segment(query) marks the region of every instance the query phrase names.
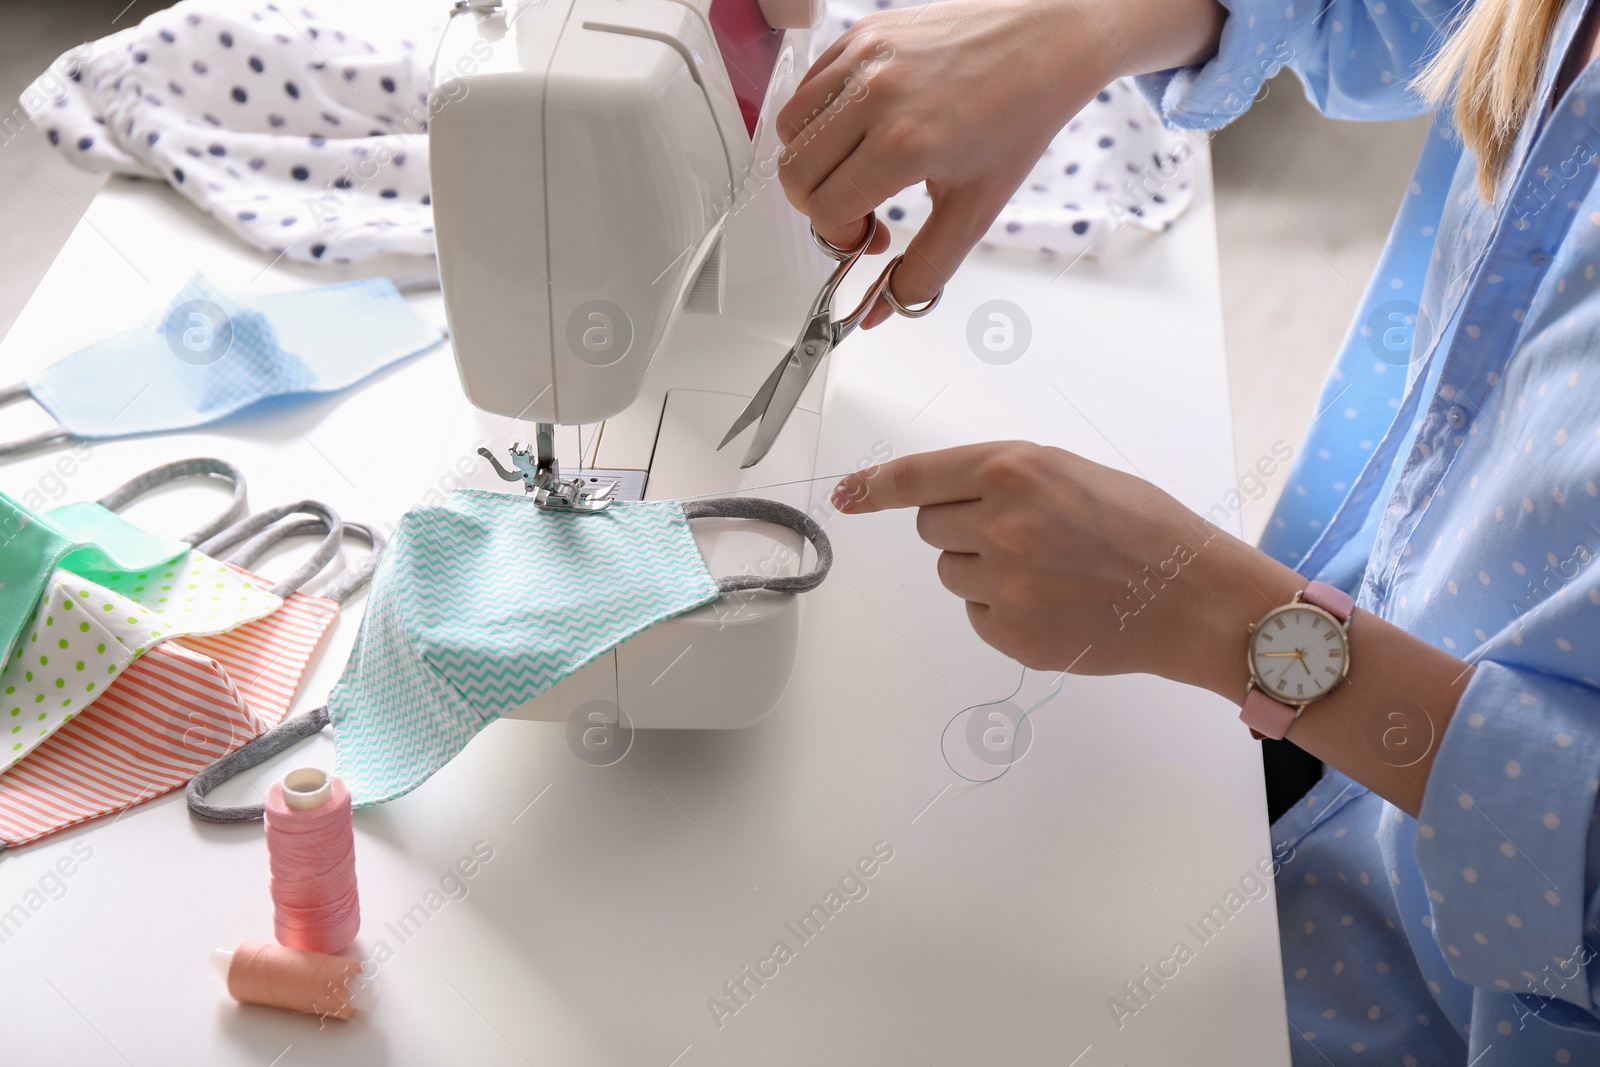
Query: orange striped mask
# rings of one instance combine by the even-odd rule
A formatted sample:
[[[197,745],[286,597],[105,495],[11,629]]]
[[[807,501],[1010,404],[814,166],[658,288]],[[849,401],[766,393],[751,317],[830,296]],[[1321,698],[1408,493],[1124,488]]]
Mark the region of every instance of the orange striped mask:
[[[234,548],[224,562],[241,576],[265,589],[271,582],[247,569],[272,545],[289,536],[317,531],[326,534],[310,561],[271,590],[283,600],[277,611],[221,634],[178,638],[152,646],[93,702],[0,777],[0,849],[23,845],[95,818],[119,813],[182,786],[202,769],[280,723],[288,713],[309,662],[345,599],[369,581],[383,544],[382,536],[367,526],[343,523],[330,510],[305,501],[252,516],[196,547],[212,557]],[[370,541],[374,549],[360,566],[340,575],[316,596],[298,590],[335,555],[344,530]]]

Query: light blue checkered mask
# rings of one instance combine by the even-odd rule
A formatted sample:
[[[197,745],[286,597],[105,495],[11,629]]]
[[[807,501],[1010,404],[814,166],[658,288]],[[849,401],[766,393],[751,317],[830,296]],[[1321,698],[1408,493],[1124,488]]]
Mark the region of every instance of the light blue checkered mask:
[[[327,707],[292,719],[205,771],[190,788],[190,811],[213,822],[259,818],[260,807],[220,808],[203,801],[209,789],[332,721],[337,771],[360,806],[391,800],[414,789],[461,751],[485,725],[530,701],[579,669],[653,625],[737,591],[763,589],[795,594],[818,586],[832,563],[831,547],[822,529],[803,512],[770,500],[738,498],[615,504],[600,513],[582,514],[541,509],[528,497],[466,489],[451,492],[440,505],[418,507],[404,515],[375,574],[355,647]],[[806,575],[711,577],[690,530],[689,520],[714,516],[778,523],[802,534],[816,548],[816,567]]]
[[[441,334],[418,319],[387,277],[242,299],[229,295],[197,273],[156,318],[78,351],[48,366],[27,381],[0,390],[0,404],[29,394],[55,418],[61,428],[0,445],[0,457],[76,438],[106,438],[186,429],[215,421],[272,398],[327,393],[347,388],[386,366],[440,342]]]

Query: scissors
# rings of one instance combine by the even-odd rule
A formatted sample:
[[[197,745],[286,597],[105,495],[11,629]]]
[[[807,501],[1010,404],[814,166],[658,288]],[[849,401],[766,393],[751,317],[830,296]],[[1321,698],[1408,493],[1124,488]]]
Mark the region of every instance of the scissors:
[[[800,335],[744,409],[718,446],[719,450],[759,418],[760,425],[740,466],[743,470],[764,459],[822,360],[855,330],[882,297],[898,315],[917,319],[933,311],[942,297],[942,289],[920,307],[911,308],[900,303],[892,292],[892,280],[905,255],[895,256],[868,289],[857,307],[846,318],[833,319],[832,304],[836,290],[870,245],[880,226],[876,216],[872,216],[865,236],[854,248],[842,249],[823,239],[812,226],[811,235],[820,250],[839,262],[813,302]]]

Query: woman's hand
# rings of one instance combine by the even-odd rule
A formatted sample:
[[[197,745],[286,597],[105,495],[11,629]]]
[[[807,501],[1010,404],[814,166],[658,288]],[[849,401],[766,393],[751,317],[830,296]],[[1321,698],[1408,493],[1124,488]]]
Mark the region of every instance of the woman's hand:
[[[1149,673],[1209,689],[1238,704],[1245,698],[1247,627],[1305,587],[1305,578],[1209,523],[1152,484],[1061,450],[1019,441],[968,446],[902,457],[841,481],[832,502],[848,514],[917,506],[917,532],[941,553],[937,571],[944,586],[967,602],[968,616],[981,639],[1031,668],[1088,674]],[[1418,813],[1437,746],[1473,673],[1472,666],[1359,608],[1350,623],[1350,675],[1329,697],[1314,704],[1290,728],[1288,739],[1414,815]],[[1427,733],[1423,756],[1388,749],[1396,707]]]
[[[1247,625],[1292,598],[1305,582],[1290,570],[1201,518],[1151,483],[1060,450],[1020,441],[960,447],[894,459],[869,474],[851,475],[835,489],[833,504],[849,514],[915,506],[921,539],[943,551],[937,564],[941,584],[967,602],[968,617],[981,639],[1031,668],[1097,674],[1152,673],[1213,689],[1239,702],[1248,679],[1244,653]]]
[[[895,276],[895,294],[904,304],[920,303],[937,293],[999,213],[1061,127],[1108,83],[1121,75],[1197,62],[1213,52],[1224,14],[1216,0],[949,0],[924,6],[878,12],[859,21],[819,57],[777,119],[787,150],[780,164],[780,179],[793,206],[810,216],[821,236],[840,246],[854,245],[864,231],[864,221],[881,203],[919,181],[927,181],[934,208]],[[882,301],[864,324],[875,325],[890,313]],[[885,250],[889,235],[881,230],[872,252]]]

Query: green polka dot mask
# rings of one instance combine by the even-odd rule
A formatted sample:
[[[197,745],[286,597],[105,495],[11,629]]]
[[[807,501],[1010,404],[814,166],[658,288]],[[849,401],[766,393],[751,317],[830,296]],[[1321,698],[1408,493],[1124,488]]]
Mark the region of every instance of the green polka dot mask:
[[[177,637],[223,633],[278,610],[283,600],[222,563],[179,542],[164,541],[126,521],[102,503],[74,503],[39,516],[2,497],[14,521],[25,515],[24,530],[35,527],[55,536],[16,538],[0,547],[0,566],[13,570],[33,562],[42,587],[26,615],[13,614],[15,629],[0,675],[0,770],[16,763],[96,699],[127,668],[155,644]],[[118,504],[155,485],[183,474],[221,473],[235,482],[235,502],[218,521],[226,521],[244,503],[242,479],[218,461],[200,460],[160,467],[106,498]]]

